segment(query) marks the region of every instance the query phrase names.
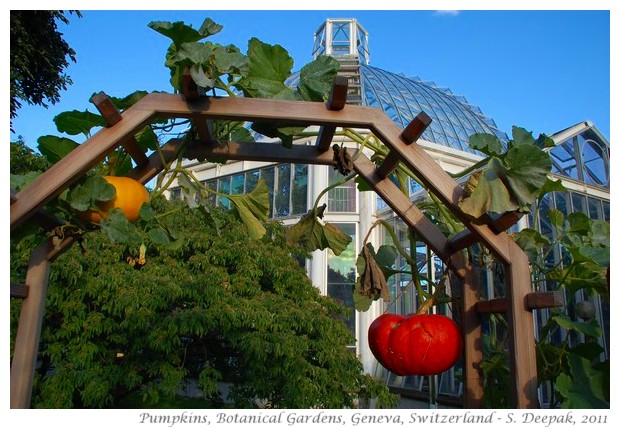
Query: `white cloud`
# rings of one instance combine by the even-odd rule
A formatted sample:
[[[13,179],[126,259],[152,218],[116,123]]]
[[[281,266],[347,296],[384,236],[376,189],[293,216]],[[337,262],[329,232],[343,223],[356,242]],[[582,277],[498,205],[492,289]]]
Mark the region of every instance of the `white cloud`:
[[[436,15],[449,16],[456,16],[460,14],[462,12],[458,10],[436,10],[435,13]]]

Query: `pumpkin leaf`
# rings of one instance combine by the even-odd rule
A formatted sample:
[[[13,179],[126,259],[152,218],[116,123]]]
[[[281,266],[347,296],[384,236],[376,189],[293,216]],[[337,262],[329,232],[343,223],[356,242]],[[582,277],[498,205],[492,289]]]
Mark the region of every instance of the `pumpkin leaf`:
[[[529,228],[525,228],[514,235],[514,240],[519,247],[527,254],[530,261],[536,262],[543,247],[550,244],[549,239],[541,234],[539,231]]]
[[[102,218],[100,226],[102,231],[107,234],[111,241],[122,243],[140,243],[141,239],[135,228],[127,219],[120,209],[117,208],[110,211],[106,217]]]
[[[560,314],[552,317],[552,319],[560,326],[565,329],[575,331],[591,337],[596,338],[602,335],[602,328],[594,318],[586,322],[580,322],[571,320],[567,315],[563,314]]]
[[[74,149],[80,145],[72,139],[50,135],[40,136],[37,140],[39,153],[46,157],[49,162],[53,164],[61,159]]]
[[[261,179],[250,193],[242,195],[231,195],[227,196],[234,205],[239,216],[248,229],[250,236],[256,239],[261,238],[266,232],[263,222],[267,220],[269,216],[269,192],[268,187],[264,179]]]
[[[223,27],[217,24],[208,17],[197,31],[193,27],[182,22],[153,21],[148,24],[148,27],[171,39],[173,44],[179,47],[183,44],[189,42],[195,42],[220,32]]]
[[[473,149],[477,150],[489,156],[498,156],[503,152],[504,148],[502,143],[497,136],[493,134],[483,133],[476,133],[471,135],[469,139],[469,146]]]
[[[376,300],[382,297],[386,302],[390,300],[390,293],[384,273],[381,266],[377,261],[377,256],[371,244],[367,243],[359,254],[356,264],[358,268],[363,267],[359,272],[358,278],[356,285],[355,292],[372,300]],[[382,258],[391,258],[391,251],[383,249]],[[389,257],[385,253],[390,253]]]
[[[498,142],[491,136],[473,135],[473,147],[488,153],[490,157],[484,168],[471,174],[465,186],[464,191],[459,201],[459,205],[464,212],[475,218],[490,213],[502,213],[514,211],[525,213],[529,212],[531,205],[540,194],[543,187],[549,184],[547,176],[551,169],[550,155],[537,146],[530,133],[516,126],[513,130],[514,140],[510,142],[508,151],[504,154],[498,153],[499,147]]]
[[[606,399],[605,392],[605,381],[609,375],[593,367],[589,360],[574,354],[568,354],[567,358],[572,377],[565,373],[561,373],[558,377],[555,384],[556,389],[564,398],[562,404],[562,408],[595,409],[609,408],[609,403]]]
[[[318,215],[313,209],[306,214],[297,223],[289,228],[286,233],[286,240],[289,245],[298,246],[308,251],[323,250],[329,247],[336,256],[340,255],[347,247],[352,240],[350,236],[339,229],[335,226],[329,223],[323,223],[319,220]]]
[[[107,123],[101,115],[90,112],[88,110],[82,111],[75,110],[71,111],[63,112],[54,117],[54,122],[59,132],[74,135],[82,134],[89,137],[92,128],[107,126]]]
[[[125,110],[132,106],[146,95],[148,94],[148,91],[142,90],[137,90],[126,96],[120,98],[111,96],[109,97],[115,107],[121,111]]]
[[[112,200],[116,194],[116,188],[100,176],[93,176],[88,178],[81,184],[79,184],[69,192],[69,200],[71,207],[78,211],[95,210],[100,202]]]
[[[332,57],[321,55],[311,62],[305,65],[300,71],[300,78],[297,89],[300,99],[307,101],[324,101],[332,88],[334,79],[341,64]]]
[[[510,193],[522,211],[529,211],[528,207],[533,203],[539,194],[540,190],[547,181],[547,176],[551,170],[552,163],[549,155],[536,146],[527,144],[523,144],[509,150],[506,155],[505,160],[506,169],[504,170],[509,187]]]
[[[463,193],[459,201],[459,205],[464,212],[477,219],[488,212],[497,213],[501,213],[518,210],[518,206],[512,198],[502,179],[504,176],[504,169],[500,161],[493,157],[489,162],[485,170],[480,170],[472,174],[465,185]]]

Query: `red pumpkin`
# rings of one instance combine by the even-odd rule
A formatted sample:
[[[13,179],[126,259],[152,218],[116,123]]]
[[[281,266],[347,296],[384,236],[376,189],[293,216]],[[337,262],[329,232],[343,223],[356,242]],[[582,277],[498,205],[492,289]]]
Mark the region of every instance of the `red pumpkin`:
[[[433,314],[415,314],[404,316],[393,314],[383,314],[373,321],[369,327],[368,336],[369,346],[374,356],[385,368],[398,375],[429,375],[438,374],[452,367],[460,357],[463,346],[462,336],[459,328],[453,320],[445,316]]]

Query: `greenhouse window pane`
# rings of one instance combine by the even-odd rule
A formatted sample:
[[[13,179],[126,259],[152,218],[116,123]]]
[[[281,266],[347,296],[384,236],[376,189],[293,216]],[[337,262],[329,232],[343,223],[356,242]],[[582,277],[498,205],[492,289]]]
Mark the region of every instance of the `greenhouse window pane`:
[[[236,195],[245,193],[244,192],[244,174],[237,174],[233,176],[232,177],[232,183],[231,194],[235,194]]]
[[[223,177],[218,179],[218,185],[217,191],[222,194],[230,194],[231,186],[231,176],[227,177]],[[217,199],[217,204],[225,209],[230,209],[230,199],[218,196]]]
[[[290,215],[290,194],[291,164],[283,164],[277,166],[277,186],[275,194],[275,216],[278,217],[286,216]]]
[[[255,171],[246,172],[245,175],[245,188],[247,193],[248,193],[254,190],[257,184],[260,177],[260,171],[258,170],[253,170]]]
[[[303,164],[302,165],[294,164],[294,175],[292,187],[292,214],[304,214],[308,211],[307,204],[308,174],[307,165]]]

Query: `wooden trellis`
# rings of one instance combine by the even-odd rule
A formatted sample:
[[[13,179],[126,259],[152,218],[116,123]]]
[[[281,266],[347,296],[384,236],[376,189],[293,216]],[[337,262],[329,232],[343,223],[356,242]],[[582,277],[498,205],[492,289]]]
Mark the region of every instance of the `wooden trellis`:
[[[364,154],[353,160],[353,169],[362,176],[394,211],[463,281],[462,327],[465,340],[464,365],[464,408],[482,408],[483,385],[479,366],[482,356],[480,313],[505,312],[509,325],[512,406],[518,408],[538,407],[535,343],[532,309],[560,305],[556,295],[532,293],[528,258],[504,231],[519,219],[510,215],[475,223],[459,209],[458,202],[463,190],[416,142],[431,120],[422,112],[403,131],[380,109],[346,104],[347,80],[337,77],[329,99],[326,103],[264,99],[207,97],[202,95],[186,80],[182,95],[156,93],[147,95],[121,114],[105,94],[98,94],[91,99],[109,125],[102,129],[50,168],[17,194],[11,193],[11,231],[31,216],[47,227],[59,225],[59,221],[42,212],[41,208],[67,188],[119,146],[124,146],[137,165],[128,175],[145,184],[163,170],[163,163],[173,160],[181,144],[180,140],[170,140],[161,147],[162,158],[157,152],[147,157],[136,144],[135,134],[153,121],[164,118],[186,118],[192,121],[199,137],[185,149],[188,157],[285,162],[332,165],[332,154],[329,150],[336,127],[349,127],[369,130],[390,150],[382,165],[377,166]],[[54,247],[50,240],[38,246],[31,254],[25,285],[11,285],[11,296],[23,299],[11,368],[11,408],[29,408],[51,263],[74,240],[70,237]],[[277,143],[217,142],[211,132],[213,120],[280,121],[299,125],[320,127],[315,146],[294,146],[290,150]],[[461,220],[468,229],[457,235],[447,238],[388,177],[400,161]],[[506,266],[507,297],[491,301],[478,302],[478,281],[462,250],[475,243],[482,243]]]

